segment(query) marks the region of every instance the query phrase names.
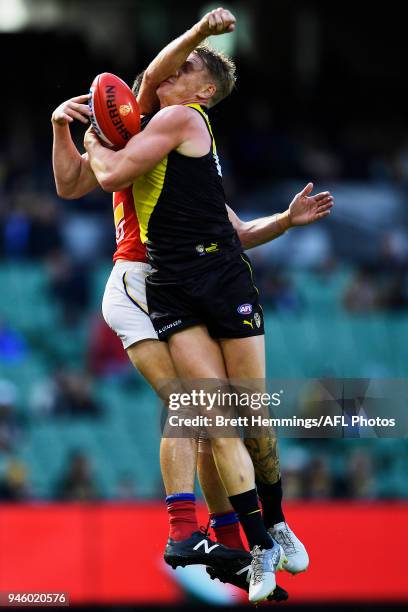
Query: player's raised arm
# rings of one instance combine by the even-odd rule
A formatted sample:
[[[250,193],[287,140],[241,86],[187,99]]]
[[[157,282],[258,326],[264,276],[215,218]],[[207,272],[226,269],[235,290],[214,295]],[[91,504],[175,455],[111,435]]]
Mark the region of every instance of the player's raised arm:
[[[227,206],[229,219],[237,232],[244,248],[249,249],[260,245],[270,241],[280,236],[288,229],[292,227],[305,225],[313,223],[329,215],[334,202],[333,198],[330,192],[322,192],[311,197],[310,195],[313,189],[313,183],[308,183],[304,189],[294,197],[288,209],[282,213],[278,213],[268,217],[260,218],[245,222],[240,219],[233,210]]]
[[[159,84],[177,71],[184,63],[191,52],[209,36],[232,32],[235,28],[235,18],[230,11],[220,7],[207,13],[201,20],[183,34],[163,48],[147,68],[144,73],[143,78],[137,98],[142,114],[148,114],[158,109],[159,103],[156,93]]]
[[[87,125],[90,112],[87,102],[89,98],[89,93],[81,96],[74,97],[58,106],[53,112],[51,120],[53,128],[53,169],[57,193],[61,197],[65,199],[76,199],[93,190],[98,184],[89,162],[87,153],[81,156],[72,139],[69,126],[74,120],[78,120]]]

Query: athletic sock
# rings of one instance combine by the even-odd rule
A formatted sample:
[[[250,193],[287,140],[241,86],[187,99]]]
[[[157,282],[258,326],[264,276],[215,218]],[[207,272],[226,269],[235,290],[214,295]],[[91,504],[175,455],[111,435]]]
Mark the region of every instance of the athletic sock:
[[[241,549],[246,550],[242,540],[240,531],[239,520],[235,512],[231,511],[230,512],[218,513],[210,513],[210,526],[213,530],[216,537],[216,541],[230,548]]]
[[[263,515],[263,519],[266,529],[268,529],[278,523],[285,522],[285,519],[282,508],[282,485],[280,478],[275,484],[268,484],[256,481],[258,495],[262,505]]]
[[[195,501],[195,495],[191,493],[178,493],[167,496],[166,499],[167,508],[169,516],[169,522],[170,528],[169,533],[169,537],[176,541],[180,541],[189,538],[193,533],[199,529],[197,521]]]
[[[273,547],[272,540],[267,532],[263,522],[261,512],[259,507],[256,489],[252,489],[243,493],[229,497],[230,502],[237,514],[246,536],[251,549],[257,544],[264,549],[269,549]]]

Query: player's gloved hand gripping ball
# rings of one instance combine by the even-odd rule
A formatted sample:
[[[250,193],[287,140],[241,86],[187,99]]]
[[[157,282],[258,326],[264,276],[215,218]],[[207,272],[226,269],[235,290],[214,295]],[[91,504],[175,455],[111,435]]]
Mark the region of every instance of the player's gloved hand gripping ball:
[[[132,91],[124,81],[112,73],[103,73],[96,76],[91,86],[89,104],[91,112],[91,125],[98,136],[109,148],[120,149],[124,147],[129,139],[140,131],[140,111],[138,103]]]

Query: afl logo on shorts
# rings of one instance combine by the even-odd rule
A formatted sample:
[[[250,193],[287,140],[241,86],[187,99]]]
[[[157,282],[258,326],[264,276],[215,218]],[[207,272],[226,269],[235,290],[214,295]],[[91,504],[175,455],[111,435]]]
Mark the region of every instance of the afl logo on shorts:
[[[237,309],[237,312],[242,315],[248,315],[252,313],[252,305],[247,303],[248,304],[244,304],[240,305]]]

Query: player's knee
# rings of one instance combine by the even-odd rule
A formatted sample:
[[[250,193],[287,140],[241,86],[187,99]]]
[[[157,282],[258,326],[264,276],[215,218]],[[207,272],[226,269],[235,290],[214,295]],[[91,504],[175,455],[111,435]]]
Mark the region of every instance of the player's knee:
[[[233,438],[211,438],[211,444],[212,450],[218,453],[227,454],[235,447],[238,440]]]

